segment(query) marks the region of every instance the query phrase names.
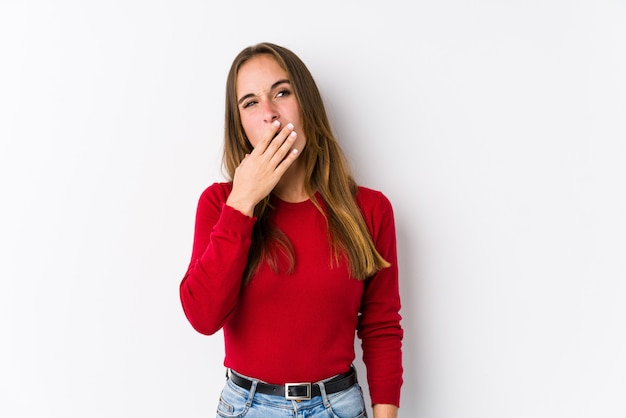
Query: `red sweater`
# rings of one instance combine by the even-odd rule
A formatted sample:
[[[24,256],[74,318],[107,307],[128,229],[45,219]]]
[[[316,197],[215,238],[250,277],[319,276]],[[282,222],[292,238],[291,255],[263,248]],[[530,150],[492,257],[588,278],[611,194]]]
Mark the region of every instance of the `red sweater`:
[[[353,279],[344,260],[334,267],[330,265],[331,254],[324,218],[311,201],[288,203],[273,197],[275,225],[289,238],[295,253],[295,268],[292,274],[275,272],[264,262],[246,287],[241,285],[251,241],[251,232],[256,219],[225,205],[232,183],[215,183],[203,192],[198,203],[193,249],[190,265],[180,287],[182,306],[189,321],[198,332],[209,335],[223,328],[225,343],[225,366],[245,375],[276,384],[291,382],[314,382],[346,371],[355,358],[354,347],[355,329],[361,341],[372,403],[387,403],[399,405],[402,376],[400,306],[394,219],[391,204],[382,193],[360,186],[357,200],[378,251],[391,265],[364,281]]]

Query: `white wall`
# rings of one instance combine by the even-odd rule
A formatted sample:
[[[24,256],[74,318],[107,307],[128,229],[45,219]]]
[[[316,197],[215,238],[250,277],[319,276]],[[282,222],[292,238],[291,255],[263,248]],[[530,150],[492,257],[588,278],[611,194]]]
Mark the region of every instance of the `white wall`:
[[[266,40],[289,46],[309,65],[325,97],[334,124],[361,183],[383,190],[395,205],[400,257],[406,375],[400,416],[433,418],[626,417],[626,303],[626,7],[624,1],[382,1],[253,2],[163,1],[5,1],[0,1],[0,334],[0,417],[211,417],[223,379],[221,336],[204,337],[191,330],[179,306],[178,285],[189,260],[196,201],[203,188],[222,177],[219,170],[225,74],[235,53],[247,45]]]

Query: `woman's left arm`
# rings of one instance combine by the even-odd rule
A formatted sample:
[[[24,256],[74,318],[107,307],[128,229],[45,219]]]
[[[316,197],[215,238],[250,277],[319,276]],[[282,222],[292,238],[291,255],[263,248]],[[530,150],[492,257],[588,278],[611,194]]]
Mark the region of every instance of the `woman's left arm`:
[[[394,417],[395,409],[400,403],[400,390],[403,382],[402,351],[403,330],[401,324],[397,258],[395,224],[392,206],[388,199],[380,192],[362,189],[357,197],[376,248],[382,257],[390,263],[389,267],[379,270],[376,274],[365,281],[358,324],[357,333],[361,341],[364,362],[366,366],[368,383],[372,404],[377,405],[377,409],[390,415],[376,415],[376,418],[389,416]]]
[[[373,412],[374,418],[397,418],[398,409],[395,405],[387,404],[377,404],[373,406]]]

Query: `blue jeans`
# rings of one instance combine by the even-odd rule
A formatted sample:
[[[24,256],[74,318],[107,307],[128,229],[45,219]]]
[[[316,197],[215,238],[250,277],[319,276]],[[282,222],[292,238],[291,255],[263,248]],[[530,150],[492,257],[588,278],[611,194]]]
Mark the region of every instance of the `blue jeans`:
[[[367,417],[361,388],[358,383],[349,388],[339,392],[327,394],[323,382],[319,382],[321,395],[308,400],[296,401],[286,399],[280,396],[255,393],[256,386],[259,381],[253,381],[250,391],[240,387],[228,379],[219,399],[217,411],[217,418],[305,418],[362,418]]]

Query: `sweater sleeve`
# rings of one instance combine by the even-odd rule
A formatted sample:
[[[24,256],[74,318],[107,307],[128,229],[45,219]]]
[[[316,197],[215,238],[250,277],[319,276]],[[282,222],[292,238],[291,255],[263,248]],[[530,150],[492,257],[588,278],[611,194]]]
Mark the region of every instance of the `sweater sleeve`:
[[[245,215],[235,209],[224,204],[230,191],[230,185],[223,183],[215,183],[204,191],[200,198],[197,209],[192,256],[188,269],[180,285],[180,297],[185,315],[195,330],[203,334],[209,335],[215,333],[221,328],[236,305],[239,295],[243,273],[247,264],[248,252],[251,242],[251,233],[256,219]]]
[[[392,207],[388,199],[380,192],[369,191],[361,198],[364,217],[369,227],[377,249],[384,259],[391,263],[390,267],[379,270],[376,274],[366,280],[357,330],[357,334],[361,341],[364,362],[366,366],[368,382],[372,404],[393,404],[399,407],[401,386],[403,382],[402,349],[403,330],[400,324],[401,317],[399,312],[401,307],[399,293],[395,225]]]

